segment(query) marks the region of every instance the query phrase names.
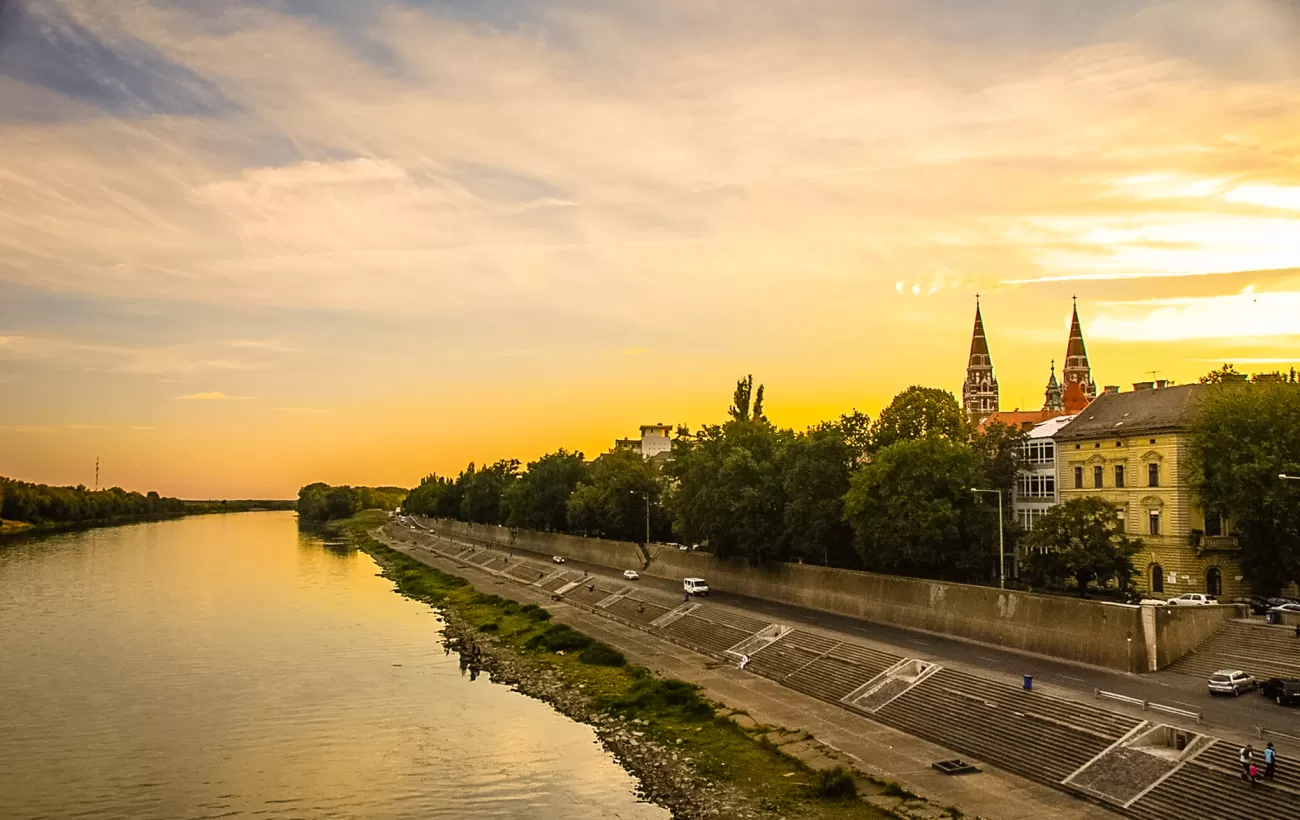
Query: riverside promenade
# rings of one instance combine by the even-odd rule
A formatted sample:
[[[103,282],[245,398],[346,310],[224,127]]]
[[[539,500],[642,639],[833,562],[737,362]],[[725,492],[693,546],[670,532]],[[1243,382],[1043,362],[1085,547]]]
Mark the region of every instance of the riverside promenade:
[[[1043,806],[1012,814],[1005,795],[1019,793],[1015,780],[986,789],[998,810],[981,810],[978,796],[961,797],[934,789],[968,789],[985,775],[950,779],[923,769],[935,761],[960,756],[1059,791],[1066,802],[1055,809],[1075,815],[1098,806],[1139,820],[1201,820],[1208,817],[1248,820],[1300,817],[1300,768],[1285,766],[1275,781],[1245,784],[1237,777],[1236,750],[1250,740],[1216,733],[1183,718],[1099,706],[1093,701],[1020,688],[894,647],[874,646],[850,634],[777,622],[762,612],[692,600],[615,577],[562,566],[413,527],[388,526],[388,533],[404,544],[407,552],[429,562],[435,555],[463,574],[481,573],[499,580],[498,593],[518,584],[549,600],[597,617],[588,631],[597,633],[601,621],[631,628],[627,639],[652,637],[704,656],[706,670],[720,670],[750,657],[741,681],[760,676],[778,687],[773,699],[787,703],[798,693],[835,709],[821,716],[833,726],[846,727],[863,717],[871,728],[853,726],[849,737],[865,737],[885,727],[939,745],[914,754],[912,776],[878,763],[882,743],[891,753],[908,742],[883,740],[846,749],[869,772],[899,779],[938,802],[950,802],[991,817],[1043,816]],[[1284,762],[1294,759],[1288,746],[1279,746]],[[937,778],[928,789],[921,776]]]
[[[545,605],[557,622],[565,623],[624,652],[628,658],[662,676],[700,684],[708,697],[747,714],[758,723],[808,732],[866,774],[895,781],[935,804],[955,806],[967,815],[997,820],[1036,820],[1047,816],[1065,820],[1099,820],[1115,816],[1105,809],[980,761],[980,774],[955,777],[943,775],[931,768],[932,762],[962,757],[960,753],[852,713],[819,699],[677,643],[598,614],[572,601],[554,600],[552,591],[532,584],[524,585],[474,563],[451,558],[426,548],[405,532],[397,534],[384,533],[379,536],[384,543],[440,570],[464,577],[480,589],[523,603]],[[816,768],[819,762],[812,743],[803,748],[786,748]],[[546,572],[519,561],[515,569],[516,576]],[[837,765],[840,761],[827,758],[821,765]]]

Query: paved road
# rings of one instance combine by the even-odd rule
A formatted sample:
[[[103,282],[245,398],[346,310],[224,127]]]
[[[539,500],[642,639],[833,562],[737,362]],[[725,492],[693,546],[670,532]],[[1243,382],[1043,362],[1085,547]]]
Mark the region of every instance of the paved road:
[[[1166,671],[1142,675],[1123,674],[892,625],[887,625],[715,590],[710,596],[715,602],[766,615],[783,624],[808,626],[843,633],[875,643],[893,653],[930,660],[992,679],[1001,679],[1019,683],[1025,674],[1033,675],[1035,687],[1076,698],[1093,696],[1095,688],[1202,713],[1205,725],[1228,730],[1237,738],[1253,737],[1257,725],[1300,736],[1300,708],[1279,706],[1255,694],[1232,698],[1209,696],[1203,679]],[[642,576],[639,585],[681,595],[680,582]],[[608,577],[618,576],[609,567],[570,560],[565,566]],[[551,557],[516,549],[517,554],[547,560]],[[1128,712],[1122,704],[1106,700],[1105,707]]]

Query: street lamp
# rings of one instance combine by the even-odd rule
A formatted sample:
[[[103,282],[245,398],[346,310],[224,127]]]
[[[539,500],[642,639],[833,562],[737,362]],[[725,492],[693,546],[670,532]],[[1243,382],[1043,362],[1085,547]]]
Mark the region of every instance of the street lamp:
[[[649,493],[631,490],[628,492],[633,495],[640,495],[645,499],[646,515],[646,528],[645,545],[648,551],[650,539],[650,502]]]
[[[977,495],[980,493],[991,493],[996,494],[998,501],[999,543],[998,559],[999,587],[1005,590],[1005,562],[1003,521],[1002,492],[1000,489],[984,489],[972,488],[972,493]]]
[[[1278,475],[1278,478],[1281,480],[1300,481],[1300,476],[1294,476],[1283,473]]]

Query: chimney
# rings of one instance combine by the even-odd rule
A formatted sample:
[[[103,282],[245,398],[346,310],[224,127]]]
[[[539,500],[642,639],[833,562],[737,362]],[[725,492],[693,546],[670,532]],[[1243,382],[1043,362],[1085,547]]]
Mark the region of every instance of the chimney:
[[[1155,386],[1154,382],[1148,381],[1144,382],[1138,382],[1133,384],[1134,391],[1147,390],[1154,389]]]
[[[1117,393],[1120,391],[1120,387],[1117,385],[1108,385],[1104,387],[1104,393],[1110,394],[1113,393]]]
[[[1157,380],[1155,383],[1155,387],[1158,389],[1163,389],[1169,385],[1169,380]]]

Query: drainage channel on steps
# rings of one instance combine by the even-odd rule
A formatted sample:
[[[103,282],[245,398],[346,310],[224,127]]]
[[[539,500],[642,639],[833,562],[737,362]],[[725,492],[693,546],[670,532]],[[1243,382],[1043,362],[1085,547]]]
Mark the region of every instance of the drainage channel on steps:
[[[1117,806],[1130,806],[1211,746],[1216,739],[1179,727],[1144,722],[1064,779],[1062,784]]]
[[[940,669],[938,664],[917,659],[903,659],[842,698],[841,702],[857,710],[869,713],[874,713]]]
[[[778,641],[791,632],[792,628],[776,624],[771,624],[731,647],[723,653],[739,659],[745,656],[752,656],[764,648]]]

